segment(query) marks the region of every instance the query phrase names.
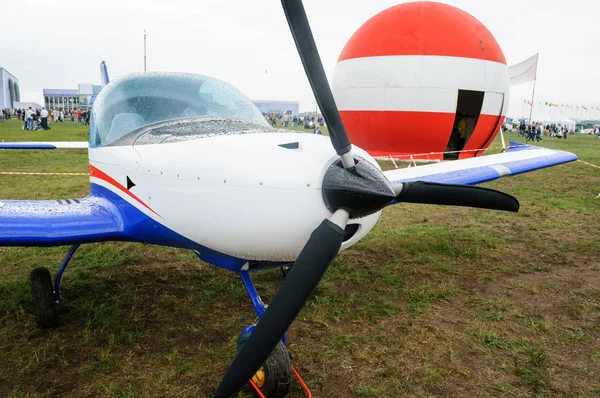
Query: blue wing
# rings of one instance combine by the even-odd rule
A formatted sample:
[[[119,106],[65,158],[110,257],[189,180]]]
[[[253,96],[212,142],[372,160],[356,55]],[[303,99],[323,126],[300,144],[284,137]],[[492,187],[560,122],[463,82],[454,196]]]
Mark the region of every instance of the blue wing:
[[[89,196],[83,199],[24,201],[0,201],[0,246],[48,246],[95,242],[110,240],[121,240],[124,227],[122,216],[114,204],[105,198]]]
[[[200,250],[207,256],[214,252],[186,238],[150,217],[141,210],[110,189],[92,183],[90,195],[82,199],[50,200],[14,200],[0,201],[0,246],[52,246],[109,241],[131,241]]]
[[[387,171],[384,173],[393,186],[397,186],[404,182],[417,181],[424,181],[451,184],[458,184],[473,185],[497,179],[502,177],[515,175],[561,164],[577,160],[577,155],[568,152],[532,146],[511,142],[511,148],[505,153],[447,162]]]
[[[88,149],[88,142],[84,141],[77,141],[75,142],[0,142],[0,149]]]

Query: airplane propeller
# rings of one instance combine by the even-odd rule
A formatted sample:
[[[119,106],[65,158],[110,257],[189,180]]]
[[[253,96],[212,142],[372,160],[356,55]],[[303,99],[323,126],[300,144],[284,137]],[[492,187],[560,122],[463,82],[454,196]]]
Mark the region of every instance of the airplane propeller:
[[[281,0],[285,14],[309,81],[328,128],[332,144],[341,159],[329,167],[325,175],[322,188],[326,205],[333,215],[324,220],[313,232],[265,312],[231,364],[215,393],[215,398],[228,398],[234,396],[262,366],[288,329],[337,254],[343,242],[348,219],[362,217],[376,212],[394,201],[416,203],[476,207],[498,210],[517,211],[519,207],[518,200],[510,195],[490,189],[463,185],[448,185],[420,181],[404,183],[395,190],[382,172],[366,160],[352,156],[352,146],[345,129],[328,83],[301,0]]]
[[[307,76],[315,97],[326,123],[331,141],[337,153],[341,158],[344,168],[353,168],[354,160],[351,154],[352,146],[342,121],[325,73],[310,27],[302,1],[298,0],[289,1],[282,0],[283,8]]]
[[[465,185],[459,185],[445,184],[421,181],[403,183],[400,191],[395,200],[398,202],[445,205],[461,206],[518,212],[519,208],[519,201],[514,197],[510,195],[496,190],[480,187]]]

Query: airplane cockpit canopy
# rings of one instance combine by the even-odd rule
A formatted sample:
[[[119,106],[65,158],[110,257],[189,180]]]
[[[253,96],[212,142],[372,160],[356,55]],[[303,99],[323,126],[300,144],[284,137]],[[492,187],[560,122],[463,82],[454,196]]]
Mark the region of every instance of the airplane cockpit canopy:
[[[139,131],[148,126],[162,126],[162,129],[148,129],[155,133],[168,135],[173,133],[173,123],[162,123],[181,120],[181,131],[187,124],[186,135],[225,134],[240,130],[240,128],[262,130],[271,128],[257,107],[242,93],[231,85],[217,79],[195,74],[150,72],[141,74],[128,75],[112,82],[103,90],[95,101],[92,113],[89,139],[91,148],[109,145],[134,131]],[[165,124],[171,125],[171,129],[165,128]]]

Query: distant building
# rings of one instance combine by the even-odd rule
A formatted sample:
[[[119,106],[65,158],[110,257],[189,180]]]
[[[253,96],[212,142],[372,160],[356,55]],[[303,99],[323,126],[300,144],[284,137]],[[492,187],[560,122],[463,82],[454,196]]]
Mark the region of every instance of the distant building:
[[[71,110],[79,108],[82,109],[87,109],[92,106],[97,95],[101,92],[102,86],[90,84],[79,84],[77,89],[43,89],[45,107],[48,109],[60,109]]]
[[[280,114],[299,115],[299,101],[273,101],[251,100],[263,114]]]
[[[15,102],[20,102],[20,95],[19,80],[13,75],[4,69],[5,68],[0,67],[0,108],[13,108]]]
[[[70,110],[75,109],[79,107],[79,95],[77,90],[65,89],[43,89],[43,93],[45,106],[48,109],[62,108],[63,109]]]
[[[14,102],[13,107],[15,109],[26,109],[30,107],[33,109],[41,109],[42,107],[43,106],[35,102]]]

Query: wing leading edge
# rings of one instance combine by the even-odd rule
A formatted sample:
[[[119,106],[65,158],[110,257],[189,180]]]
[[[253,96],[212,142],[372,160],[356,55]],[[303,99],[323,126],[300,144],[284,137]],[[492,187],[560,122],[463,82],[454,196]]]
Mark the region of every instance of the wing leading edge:
[[[577,160],[577,155],[568,152],[520,144],[511,142],[511,148],[505,153],[448,162],[439,163],[409,168],[386,171],[384,173],[393,186],[396,187],[405,182],[418,181],[424,181],[448,184],[456,184],[473,185],[501,178],[507,176],[512,176]]]
[[[97,242],[109,240],[122,240],[124,224],[122,217],[115,205],[105,198],[89,196],[83,199],[55,200],[22,201],[16,200],[0,201],[0,246],[50,246]]]

